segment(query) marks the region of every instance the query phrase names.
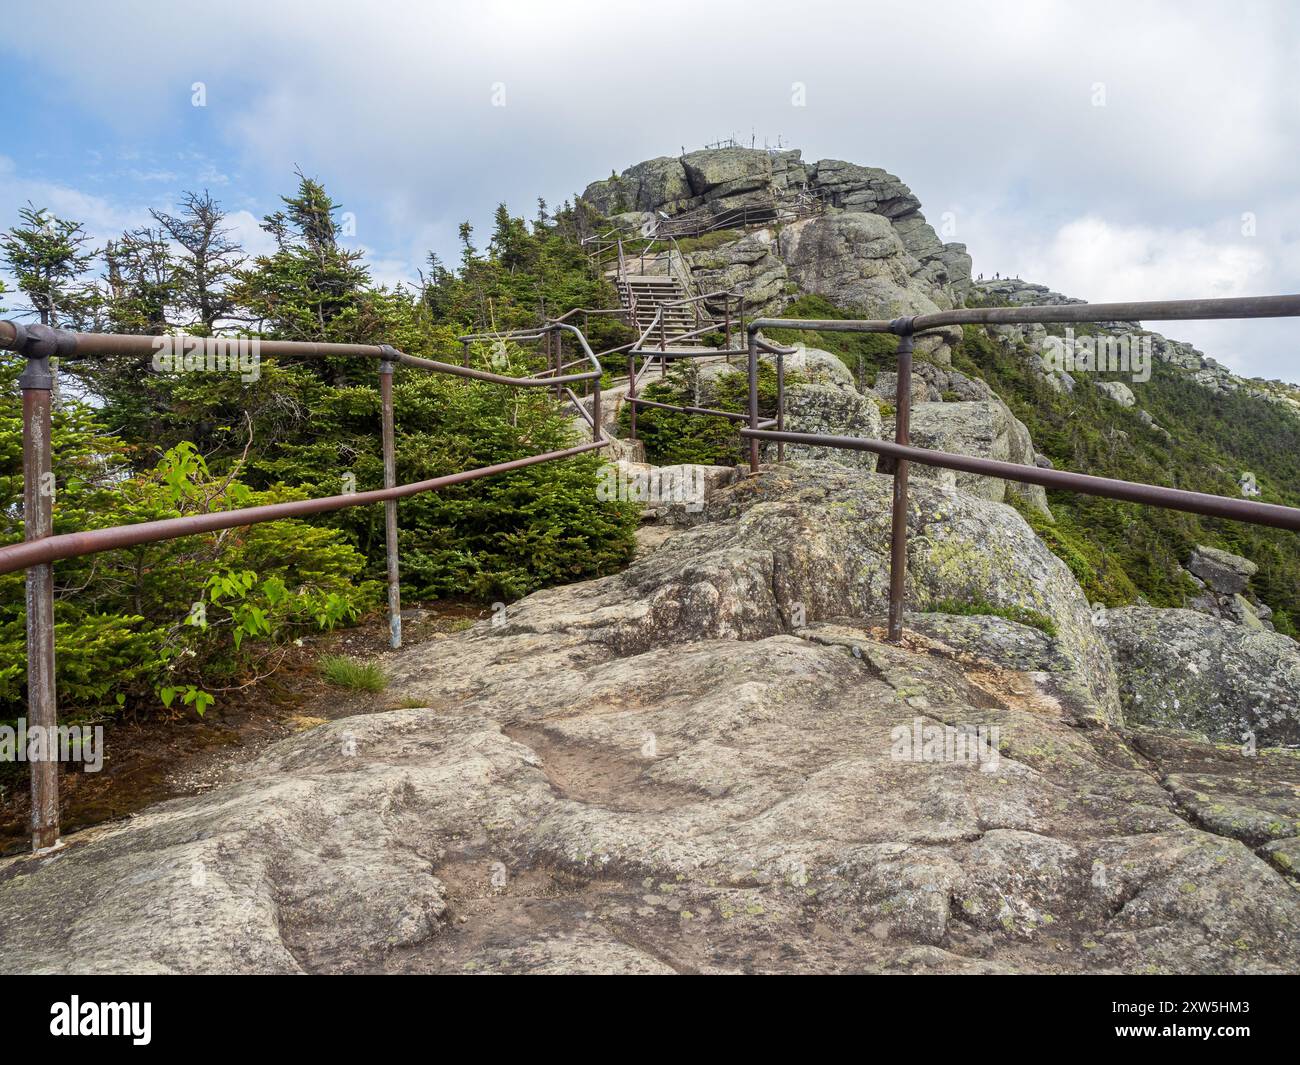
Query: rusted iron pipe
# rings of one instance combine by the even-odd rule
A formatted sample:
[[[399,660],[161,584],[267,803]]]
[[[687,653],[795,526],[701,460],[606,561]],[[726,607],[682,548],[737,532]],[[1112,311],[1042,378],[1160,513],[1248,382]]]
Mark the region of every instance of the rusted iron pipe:
[[[131,355],[152,355],[166,337],[71,332],[62,330],[49,330],[59,347],[57,354],[60,358],[77,359],[98,356]],[[593,368],[583,373],[540,380],[495,374],[397,352],[397,361],[404,365],[428,369],[464,378],[525,387],[546,387],[590,379],[601,374],[599,363],[582,337],[583,357]],[[258,354],[275,357],[303,356],[310,357],[364,357],[384,360],[393,349],[384,345],[337,344],[256,339]],[[35,328],[0,319],[0,349],[16,350],[22,345],[22,338]],[[570,325],[556,325],[553,329],[570,331],[581,337],[581,332]],[[533,335],[540,338],[546,331],[540,331]],[[509,334],[500,334],[506,338],[519,339]],[[472,335],[461,340],[481,339]]]
[[[609,441],[601,440],[481,468],[383,489],[139,523],[131,525],[59,535],[0,548],[0,575],[28,567],[103,551],[287,518],[302,517],[401,498],[580,454],[606,446]]]
[[[888,637],[891,642],[901,642],[907,554],[907,517],[909,474],[909,461],[901,458],[896,460],[892,489],[890,592],[888,618]],[[910,420],[913,338],[909,332],[899,337],[897,352],[897,372],[895,441],[898,446],[910,445]]]
[[[150,355],[159,350],[161,341],[183,339],[178,336],[143,336],[51,330],[60,346],[59,358],[76,359],[100,356],[131,355]],[[344,357],[365,357],[379,359],[383,357],[381,345],[344,344],[269,340],[257,338],[218,338],[232,342],[241,339],[248,343],[256,342],[259,354],[267,356]],[[0,349],[17,350],[21,345],[20,335],[24,329],[33,329],[13,322],[0,320]],[[186,335],[186,339],[209,340],[213,339]]]
[[[544,380],[532,378],[514,378],[478,371],[467,371],[463,368],[400,353],[400,360],[405,364],[496,383],[530,386],[548,386],[587,380],[602,373],[602,368],[581,330],[574,326],[556,321],[534,330],[520,330],[489,334],[468,334],[458,338],[463,343],[486,340],[531,340],[554,335],[558,337],[562,331],[572,333],[576,338],[582,351],[583,359],[591,365],[592,369],[581,374],[551,377]],[[561,390],[557,387],[557,397]]]
[[[750,331],[748,339],[748,361],[747,365],[749,413],[749,428],[751,432],[759,430],[758,399],[758,339],[755,331]],[[759,440],[751,437],[749,452],[750,475],[757,474],[759,467]]]
[[[743,413],[691,406],[683,406],[668,404],[629,396],[628,401],[636,407],[648,407],[682,413],[686,413],[707,416],[714,416],[736,421],[748,422],[749,416]],[[767,419],[768,424],[777,425],[776,419]]]
[[[39,727],[47,738],[41,758],[31,760],[31,822],[33,851],[40,851],[57,845],[60,827],[57,745],[52,736],[57,723],[57,701],[55,668],[54,591],[52,565],[47,561],[29,568],[26,575],[26,634],[28,653],[27,684],[27,717],[29,729]],[[32,345],[24,344],[27,363],[19,382],[22,392],[23,416],[23,474],[25,546],[48,544],[53,528],[54,480],[52,471],[51,406],[53,379],[48,354],[57,347],[55,339],[46,335]]]
[[[384,501],[387,593],[389,612],[390,645],[394,650],[401,647],[401,613],[397,502],[395,498]],[[381,361],[380,370],[381,421],[381,441],[385,490],[396,487],[395,438],[393,398],[393,378],[395,357]],[[398,353],[390,349],[393,357]]]
[[[578,396],[572,389],[565,387],[564,391],[582,419],[586,422],[589,427],[594,425],[592,415],[582,404]]]
[[[966,324],[1060,324],[1082,322],[1271,318],[1276,317],[1300,317],[1300,293],[1273,296],[1128,302],[1122,303],[1080,304],[1003,308],[960,308],[891,321],[877,320],[829,320],[762,318],[749,322],[748,331],[777,328],[834,332],[896,332],[896,321],[909,321],[913,332]]]
[[[489,372],[461,367],[403,353],[399,353],[399,362],[404,365],[437,371],[459,377],[492,383],[516,386],[549,388],[559,384],[565,384],[588,380],[599,376],[600,370],[589,370],[582,373],[555,377],[535,378],[531,377],[521,378],[505,376]]]
[[[775,440],[779,437],[793,443],[865,451],[932,466],[1037,485],[1056,490],[1068,491],[1296,531],[1300,531],[1300,509],[1278,505],[1058,470],[1053,470],[902,445],[892,442],[846,437],[741,428],[740,434],[753,440]]]
[[[951,325],[972,324],[1014,324],[1160,320],[1237,319],[1300,316],[1300,295],[1276,295],[1278,296],[1175,300],[1096,304],[1083,304],[1011,308],[962,308],[917,316],[913,321],[917,331]]]
[[[784,430],[785,384],[784,353],[777,353],[776,358],[777,386],[777,405],[776,426],[777,430]],[[785,441],[778,441],[777,463],[784,462],[785,448]]]

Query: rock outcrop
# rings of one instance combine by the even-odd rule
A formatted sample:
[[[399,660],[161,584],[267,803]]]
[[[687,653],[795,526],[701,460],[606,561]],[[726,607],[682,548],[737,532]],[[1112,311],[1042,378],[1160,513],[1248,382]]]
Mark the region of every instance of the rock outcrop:
[[[697,288],[702,293],[726,291],[743,293],[748,307],[755,311],[783,306],[789,298],[794,285],[790,278],[787,266],[780,255],[773,230],[759,229],[739,239],[713,248],[686,253],[684,259]]]
[[[1114,402],[1122,407],[1129,408],[1136,406],[1136,398],[1131,388],[1119,381],[1096,381],[1095,386]]]
[[[847,212],[799,220],[782,229],[778,243],[781,257],[788,266],[789,275],[801,291],[823,296],[839,307],[860,311],[864,317],[889,320],[900,316],[933,313],[939,309],[925,287],[917,284],[908,271],[912,261],[894,228],[884,216],[869,213]],[[951,361],[950,345],[960,339],[960,329],[950,329],[917,337],[916,351],[945,366]]]
[[[1028,430],[998,398],[951,402],[927,402],[915,405],[911,411],[910,434],[914,445],[944,452],[982,457],[1029,466],[1036,466],[1036,453]],[[1023,499],[1046,517],[1051,517],[1045,490],[1040,486],[914,464],[911,476],[924,480],[933,480],[990,500],[1001,502],[1011,497]]]
[[[786,389],[785,427],[788,431],[874,439],[881,439],[882,421],[878,405],[856,389],[851,372],[836,355],[799,344],[794,354],[785,357],[787,372],[798,380]],[[870,452],[838,450],[799,444],[787,444],[784,449],[787,460],[819,459],[868,471],[877,469],[877,456]],[[766,460],[773,460],[778,452],[774,445],[766,445],[762,452]]]
[[[970,286],[971,260],[963,244],[942,242],[920,211],[920,203],[901,180],[883,170],[832,159],[806,164],[798,150],[770,151],[734,147],[688,152],[679,158],[663,157],[645,161],[588,186],[582,197],[600,211],[636,229],[660,216],[715,218],[745,206],[791,207],[798,198],[823,202],[831,218],[841,213],[882,218],[897,240],[907,281],[905,303],[920,298],[946,308],[962,301]],[[775,264],[754,256],[756,248],[712,247],[700,257],[708,266],[699,280],[722,280],[717,271],[729,269],[729,284],[744,287],[759,308],[776,311],[788,293],[777,290]]]
[[[1186,604],[1191,608],[1222,619],[1253,628],[1273,629],[1271,608],[1257,599],[1249,588],[1249,581],[1258,571],[1256,564],[1248,559],[1217,548],[1198,545],[1194,550],[1186,567],[1193,581],[1201,591]]]
[[[912,494],[908,634],[901,647],[881,642],[890,478],[806,462],[719,489],[698,514],[619,575],[537,593],[471,630],[388,656],[394,698],[423,705],[318,725],[275,745],[223,786],[72,837],[61,852],[0,862],[0,969],[11,972],[1289,972],[1300,964],[1300,896],[1285,877],[1296,855],[1296,759],[1266,751],[1255,756],[1118,728],[1109,655],[1069,574],[1008,507],[919,483]],[[925,611],[959,596],[996,607],[1031,607],[1053,618],[1055,633],[995,616],[959,617]]]
[[[1137,322],[1102,322],[1097,327],[1100,333],[1139,339],[1150,343],[1152,357],[1185,373],[1200,386],[1212,392],[1229,393],[1237,391],[1281,405],[1300,415],[1300,390],[1283,382],[1241,378],[1188,343],[1176,341],[1142,328]],[[1080,304],[1088,302],[1052,291],[1043,285],[1008,278],[989,280],[981,277],[972,282],[971,299],[985,305],[1032,306],[1052,304]],[[1032,351],[1041,352],[1047,334],[1043,326],[992,326],[990,332],[1011,342],[1024,341]],[[1054,370],[1051,376],[1061,392],[1072,389],[1073,377],[1067,387],[1061,379],[1070,375]],[[1130,405],[1117,396],[1117,401]]]
[[[1120,694],[1127,722],[1189,731],[1231,743],[1242,743],[1249,737],[1260,746],[1300,745],[1300,647],[1286,636],[1216,618],[1197,611],[1129,607],[1106,611],[1098,620],[1116,660],[1120,678]]]

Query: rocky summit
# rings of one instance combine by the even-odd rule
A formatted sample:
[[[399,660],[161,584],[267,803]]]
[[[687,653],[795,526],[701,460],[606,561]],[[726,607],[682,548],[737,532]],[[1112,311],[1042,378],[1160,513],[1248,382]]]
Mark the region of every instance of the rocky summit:
[[[1180,515],[1160,527],[1151,511],[1090,509],[1070,494],[915,464],[911,470],[903,642],[887,642],[892,468],[871,453],[764,444],[759,473],[646,453],[647,440],[614,439],[610,455],[626,479],[699,488],[699,496],[648,499],[633,560],[615,573],[531,593],[470,629],[380,656],[394,708],[311,725],[230,769],[218,786],[70,836],[58,850],[0,861],[0,970],[15,972],[779,973],[1282,973],[1300,969],[1300,649],[1295,636],[1294,539],[1255,539]],[[586,187],[584,203],[628,239],[647,239],[667,220],[695,233],[662,252],[661,291],[740,291],[750,314],[778,314],[802,301],[844,317],[892,318],[952,307],[1078,302],[1033,282],[975,275],[964,245],[941,241],[906,184],[882,168],[730,147],[651,159]],[[1073,338],[1034,325],[952,329],[919,337],[910,403],[913,444],[1024,465],[1126,473],[1284,501],[1300,395],[1291,385],[1242,379],[1186,344],[1117,321],[1099,325],[1088,341],[1133,340],[1153,362],[1121,381],[1049,358]],[[892,349],[838,348],[830,333],[787,338],[786,429],[885,440],[894,434],[899,396]],[[699,361],[651,376],[707,408],[744,392],[742,368],[694,348]],[[617,435],[629,383],[612,379],[600,415]],[[1212,437],[1224,423],[1255,468]]]
[[[739,481],[715,478],[702,509],[664,512],[656,538],[626,571],[534,594],[469,631],[392,654],[385,663],[405,708],[323,724],[274,745],[218,789],[73,836],[62,850],[0,864],[0,966],[18,972],[1139,972],[1281,973],[1300,965],[1300,897],[1291,878],[1300,855],[1300,762],[1288,751],[1253,752],[1126,723],[1127,668],[1066,568],[1008,505],[922,481],[912,494],[907,636],[901,647],[883,641],[891,477],[821,460],[797,460]],[[956,599],[989,604],[979,617],[943,612]]]

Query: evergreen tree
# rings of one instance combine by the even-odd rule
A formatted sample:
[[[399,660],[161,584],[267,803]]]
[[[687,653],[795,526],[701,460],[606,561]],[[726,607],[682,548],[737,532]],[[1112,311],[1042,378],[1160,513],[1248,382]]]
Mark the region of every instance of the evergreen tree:
[[[511,217],[506,205],[498,204],[494,217],[494,230],[489,247],[490,252],[509,273],[513,274],[527,268],[535,259],[534,242],[531,238],[524,219]]]
[[[37,208],[30,202],[19,211],[20,224],[0,236],[0,261],[6,266],[29,301],[27,313],[34,314],[43,325],[79,328],[85,326],[94,315],[98,303],[94,287],[82,280],[97,252],[86,247],[91,241],[80,223],[59,218],[44,208]]]
[[[178,269],[166,240],[164,231],[143,227],[123,233],[120,239],[108,242],[103,253],[106,271],[106,290],[103,298],[108,327],[115,332],[161,335],[171,327],[168,315],[179,291]]]
[[[232,297],[246,308],[251,322],[259,333],[285,339],[364,343],[383,341],[383,314],[368,294],[371,282],[361,251],[347,249],[339,244],[339,226],[335,216],[341,208],[328,195],[321,183],[298,172],[299,182],[297,196],[281,197],[285,208],[265,217],[261,227],[276,240],[276,252],[258,257],[237,273],[238,283]]]
[[[223,224],[226,214],[206,190],[200,194],[189,192],[183,193],[180,214],[173,215],[157,210],[149,212],[171,240],[180,247],[176,270],[174,296],[178,309],[188,316],[187,331],[215,336],[220,321],[236,317],[235,304],[229,289],[246,258],[241,246],[230,237],[231,229]]]

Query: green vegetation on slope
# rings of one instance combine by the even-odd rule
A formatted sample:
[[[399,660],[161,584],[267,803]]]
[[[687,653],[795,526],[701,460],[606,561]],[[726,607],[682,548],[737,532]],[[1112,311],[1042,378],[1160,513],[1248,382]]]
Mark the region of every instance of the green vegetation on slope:
[[[1030,430],[1037,449],[1062,469],[1227,496],[1240,495],[1238,479],[1243,470],[1255,473],[1264,501],[1300,506],[1300,420],[1276,404],[1240,394],[1217,395],[1195,384],[1185,373],[1156,361],[1150,382],[1130,384],[1139,404],[1130,410],[1113,403],[1081,373],[1073,395],[1060,395],[1029,370],[1033,352],[1006,350],[979,327],[967,326],[953,360],[954,367],[988,382]],[[1180,606],[1194,589],[1182,568],[1196,543],[1219,546],[1254,560],[1261,570],[1252,583],[1259,597],[1274,609],[1277,629],[1294,636],[1300,623],[1300,537],[1286,531],[1069,493],[1049,493],[1057,526],[1033,519],[1036,530],[1072,568],[1093,600],[1114,606],[1142,596],[1155,606]],[[1170,437],[1142,423],[1138,410],[1147,410]]]
[[[598,224],[582,207],[540,212],[531,224],[499,208],[487,249],[479,251],[469,224],[461,227],[462,255],[454,271],[430,255],[422,285],[394,289],[374,284],[361,254],[344,246],[335,204],[320,183],[300,174],[297,188],[264,223],[275,250],[250,260],[229,237],[219,205],[206,196],[187,196],[177,217],[154,213],[159,227],[136,230],[92,253],[80,226],[33,209],[0,242],[0,262],[18,277],[27,312],[53,325],[93,330],[392,344],[413,354],[459,363],[461,333],[536,324],[541,314],[617,302],[608,282],[592,275],[580,240]],[[67,561],[56,566],[57,676],[61,719],[186,707],[202,711],[226,690],[254,683],[276,669],[284,642],[316,629],[350,622],[379,605],[384,565],[383,509],[374,505],[305,521],[278,522]],[[253,381],[227,372],[158,373],[148,358],[68,363],[55,415],[56,533],[380,487],[378,365],[365,359],[263,359]],[[631,558],[637,507],[597,499],[598,456],[585,455],[400,501],[403,593],[409,597],[515,598],[538,588],[610,572]],[[414,481],[566,447],[577,441],[572,418],[544,389],[519,390],[398,367],[394,386],[398,480]],[[9,516],[0,544],[21,539],[21,407],[16,383],[20,358],[0,359],[0,509]],[[0,721],[20,715],[25,678],[23,574],[0,577]],[[540,354],[511,348],[470,352],[477,364],[521,376],[543,367]],[[593,318],[590,334],[597,349],[631,339],[626,325]]]

